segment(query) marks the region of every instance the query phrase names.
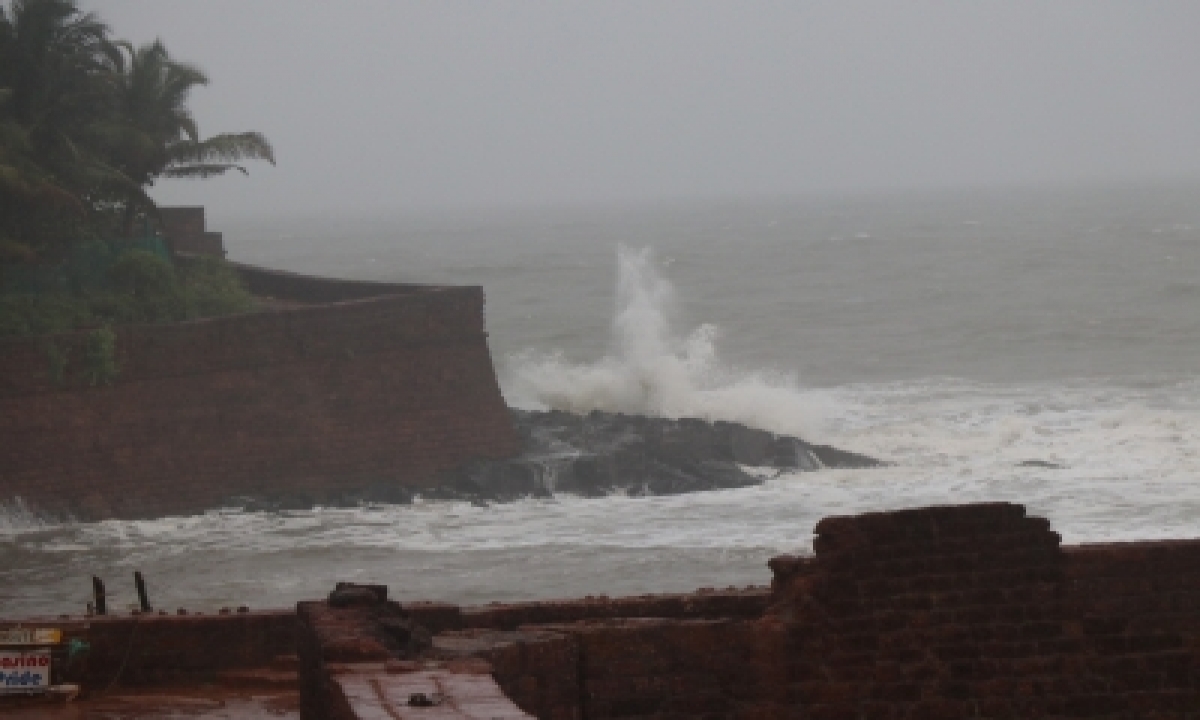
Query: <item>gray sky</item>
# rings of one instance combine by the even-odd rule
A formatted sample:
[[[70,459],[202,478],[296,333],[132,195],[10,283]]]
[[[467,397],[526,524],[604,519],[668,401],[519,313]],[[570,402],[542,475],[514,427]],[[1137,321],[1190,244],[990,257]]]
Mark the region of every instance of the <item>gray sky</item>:
[[[1200,176],[1200,2],[1072,0],[755,2],[751,1],[389,0],[82,0],[122,37],[140,44],[161,37],[176,57],[200,64],[213,81],[191,101],[203,134],[254,129],[266,133],[278,151],[278,168],[254,163],[251,174],[201,182],[164,181],[154,193],[161,203],[205,204],[218,216],[381,214],[498,205],[602,203],[700,196],[752,196],[922,187],[1092,183]]]

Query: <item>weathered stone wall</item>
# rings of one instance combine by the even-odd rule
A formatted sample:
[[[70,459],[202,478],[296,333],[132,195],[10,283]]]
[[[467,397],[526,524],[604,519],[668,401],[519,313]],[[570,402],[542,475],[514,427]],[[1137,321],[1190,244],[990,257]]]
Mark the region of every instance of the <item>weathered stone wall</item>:
[[[234,262],[230,262],[252,294],[260,297],[311,304],[333,303],[391,295],[404,295],[424,293],[439,289],[438,286],[390,283],[317,277]],[[190,258],[179,258],[180,262],[189,262]]]
[[[204,255],[222,258],[226,255],[221,232],[207,232],[204,207],[159,207],[159,223],[168,246],[174,255]]]
[[[1063,547],[1045,519],[1028,517],[1018,504],[981,504],[824,519],[816,528],[815,557],[775,557],[772,590],[711,591],[685,595],[527,603],[466,608],[444,604],[371,603],[334,608],[325,602],[302,603],[295,628],[306,718],[410,717],[410,693],[445,693],[445,710],[482,707],[483,717],[575,720],[711,718],[733,720],[903,718],[1193,718],[1200,713],[1200,540]],[[132,646],[129,683],[197,676],[213,668],[254,666],[292,648],[290,616],[249,616],[93,620],[89,636],[98,646],[85,669],[93,683],[119,662]],[[435,631],[432,640],[415,641],[416,623]]]
[[[816,526],[815,557],[780,557],[770,563],[775,574],[770,608],[761,618],[666,612],[657,617],[605,614],[623,601],[591,606],[598,614],[586,620],[583,607],[561,602],[552,612],[565,622],[514,624],[513,618],[536,618],[542,610],[536,604],[498,608],[476,620],[477,625],[554,634],[543,655],[529,639],[517,644],[496,630],[442,633],[438,640],[466,648],[489,639],[502,651],[475,650],[493,663],[496,681],[521,708],[537,717],[622,718],[1047,718],[1051,717],[1194,718],[1200,715],[1200,540],[1063,547],[1045,519],[1028,517],[1021,505],[983,504],[826,519]],[[563,704],[538,662],[545,654],[564,666],[575,655],[578,665],[561,673],[578,684],[578,701]],[[669,607],[661,602],[640,609]]]
[[[702,589],[694,593],[678,594],[651,594],[639,596],[610,598],[601,596],[578,599],[503,603],[464,607],[442,603],[406,603],[405,608],[416,621],[436,632],[468,629],[513,630],[523,626],[561,624],[590,620],[634,618],[705,619],[754,619],[763,615],[770,603],[770,591],[764,587],[751,587],[743,589]]]
[[[442,473],[472,458],[505,457],[519,452],[519,441],[498,387],[483,328],[483,293],[478,287],[420,288],[364,284],[377,296],[318,305],[301,305],[237,316],[168,325],[123,327],[116,330],[117,376],[111,385],[89,386],[88,332],[0,341],[0,500],[19,496],[39,508],[91,517],[130,517],[196,511],[238,495],[289,495],[319,502],[359,488],[432,485]],[[347,293],[342,282],[289,276],[295,296]],[[49,360],[53,353],[68,358],[64,374],[56,380]]]
[[[65,643],[56,653],[55,665],[60,673],[59,681],[78,683],[88,692],[96,692],[114,684],[127,685],[211,682],[216,673],[226,670],[266,667],[296,653],[296,614],[291,611],[269,611],[218,615],[161,615],[153,614],[25,621],[25,627],[51,627],[62,629]],[[84,650],[73,657],[67,657],[68,643],[73,640],[84,643]],[[13,628],[17,623],[0,621],[0,629]]]
[[[804,708],[805,717],[944,718],[1137,717],[1185,718],[1200,712],[1200,604],[1200,543],[1144,543],[1059,549],[1059,537],[1044,519],[1026,517],[1021,505],[997,504],[926,509],[823,520],[816,528],[815,561],[774,560],[776,599],[765,623],[774,623],[783,636],[777,661],[788,681],[780,707]]]

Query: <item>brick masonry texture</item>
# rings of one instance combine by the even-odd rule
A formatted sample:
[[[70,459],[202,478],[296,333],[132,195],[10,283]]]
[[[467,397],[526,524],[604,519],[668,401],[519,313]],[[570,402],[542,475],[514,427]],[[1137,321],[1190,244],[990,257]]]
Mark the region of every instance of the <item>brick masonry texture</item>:
[[[295,655],[297,616],[293,611],[279,610],[221,615],[167,615],[107,616],[87,618],[25,620],[24,626],[61,628],[66,643],[75,640],[85,643],[88,650],[68,660],[65,647],[56,653],[55,666],[60,674],[56,680],[76,683],[93,692],[115,683],[127,686],[211,682],[217,672],[225,670],[268,667],[279,657]],[[19,623],[0,620],[0,629],[9,629]]]
[[[1200,707],[1200,540],[1064,547],[1046,520],[1028,516],[1021,505],[996,503],[828,518],[816,525],[813,557],[778,557],[769,562],[775,577],[770,591],[752,589],[665,596],[531,603],[465,608],[442,604],[410,604],[405,610],[437,632],[429,664],[474,659],[486,662],[498,687],[523,711],[539,719],[570,720],[722,718],[728,719],[1123,718],[1198,718]],[[333,675],[378,671],[378,667],[338,665]],[[427,671],[418,663],[408,663],[401,672]]]
[[[129,657],[123,683],[163,682],[232,667],[251,667],[297,650],[305,717],[311,720],[413,717],[535,717],[549,720],[668,719],[789,720],[971,718],[1107,718],[1196,720],[1200,715],[1200,539],[1064,547],[1045,519],[1029,517],[1020,505],[1001,503],[919,509],[824,519],[816,528],[814,557],[774,557],[772,588],[463,607],[441,603],[380,603],[336,608],[323,601],[301,603],[297,612],[198,617],[109,618],[52,623],[93,644],[93,653],[72,671],[89,689],[108,681],[123,657]],[[433,631],[431,645],[396,645],[395,617]],[[444,704],[428,710],[406,704],[411,693],[444,694]]]
[[[1190,718],[1200,713],[1200,610],[1200,542],[1183,542],[1074,547],[1064,552],[1046,520],[1027,517],[1019,504],[985,504],[824,519],[816,528],[815,560],[775,559],[775,603],[763,622],[775,622],[779,633],[776,667],[788,684],[776,689],[777,717],[830,718]]]
[[[288,295],[286,307],[237,316],[166,325],[116,328],[119,374],[111,386],[90,387],[85,374],[88,331],[0,342],[0,499],[19,497],[44,510],[89,518],[134,517],[198,511],[240,495],[297,495],[316,502],[356,489],[393,485],[420,487],[436,484],[439,475],[471,459],[507,457],[519,452],[519,440],[499,391],[483,328],[483,292],[477,287],[404,286],[335,281],[243,267],[253,282]],[[68,364],[60,383],[50,373],[50,345],[67,354]]]

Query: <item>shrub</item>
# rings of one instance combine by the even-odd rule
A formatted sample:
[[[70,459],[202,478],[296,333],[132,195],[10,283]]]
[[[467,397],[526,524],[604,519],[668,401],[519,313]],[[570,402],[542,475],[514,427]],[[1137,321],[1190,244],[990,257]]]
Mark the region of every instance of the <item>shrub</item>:
[[[191,309],[195,317],[209,317],[250,312],[256,307],[255,299],[245,287],[239,275],[225,261],[214,258],[200,258],[189,261],[180,267],[181,281]]]
[[[12,292],[0,295],[0,336],[52,333],[100,323],[116,325],[138,323],[163,323],[249,312],[256,307],[254,298],[243,285],[237,273],[223,260],[209,258],[190,260],[177,267],[159,256],[144,250],[129,250],[120,254],[95,282],[84,282],[79,278],[70,278],[58,283],[45,283],[55,289],[49,292]]]
[[[64,332],[89,323],[92,319],[90,307],[83,299],[63,293],[47,294],[14,293],[0,296],[0,336],[7,336]]]
[[[110,385],[117,375],[119,370],[116,360],[116,334],[107,327],[101,327],[89,333],[85,350],[85,358],[84,373],[90,385],[94,386],[103,385]]]

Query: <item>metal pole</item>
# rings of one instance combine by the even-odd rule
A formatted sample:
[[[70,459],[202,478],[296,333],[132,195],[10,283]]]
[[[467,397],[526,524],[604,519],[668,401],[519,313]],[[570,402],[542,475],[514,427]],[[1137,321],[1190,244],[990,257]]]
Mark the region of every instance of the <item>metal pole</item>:
[[[151,612],[152,608],[149,602],[144,579],[140,571],[134,571],[135,584],[140,605],[141,611],[146,613]]]
[[[93,576],[92,580],[93,584],[93,588],[95,611],[97,615],[106,615],[106,596],[104,582],[97,576]]]

